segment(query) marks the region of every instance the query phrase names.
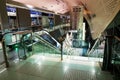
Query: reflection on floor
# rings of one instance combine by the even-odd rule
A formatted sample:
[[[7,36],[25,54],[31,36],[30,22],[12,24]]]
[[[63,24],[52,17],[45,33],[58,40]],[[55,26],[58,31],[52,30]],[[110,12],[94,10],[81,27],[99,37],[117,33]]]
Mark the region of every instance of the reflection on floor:
[[[112,75],[111,77],[110,73],[101,71],[100,67],[99,67],[98,63],[89,61],[75,61],[67,59],[66,59],[62,61],[61,62],[60,58],[53,58],[41,56],[38,54],[36,54],[24,61],[16,63],[11,63],[12,65],[10,68],[5,71],[1,73],[0,74],[0,80],[112,80]]]

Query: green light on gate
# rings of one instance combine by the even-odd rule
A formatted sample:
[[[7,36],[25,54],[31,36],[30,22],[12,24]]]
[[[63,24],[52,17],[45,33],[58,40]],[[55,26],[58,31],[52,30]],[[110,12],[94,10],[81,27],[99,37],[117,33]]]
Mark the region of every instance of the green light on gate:
[[[17,45],[16,43],[15,48],[19,46]]]
[[[15,48],[16,53],[18,50],[18,48]]]
[[[19,46],[20,45],[16,44],[12,47],[14,48],[18,48]]]

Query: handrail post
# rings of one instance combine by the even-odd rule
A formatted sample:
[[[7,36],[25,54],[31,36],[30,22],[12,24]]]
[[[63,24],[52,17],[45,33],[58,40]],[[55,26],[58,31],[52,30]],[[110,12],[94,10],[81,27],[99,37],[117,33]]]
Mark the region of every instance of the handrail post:
[[[61,42],[61,62],[63,59],[63,42]]]
[[[9,66],[9,64],[6,51],[5,43],[5,39],[3,37],[2,41],[2,45],[4,58],[6,67],[7,69]]]

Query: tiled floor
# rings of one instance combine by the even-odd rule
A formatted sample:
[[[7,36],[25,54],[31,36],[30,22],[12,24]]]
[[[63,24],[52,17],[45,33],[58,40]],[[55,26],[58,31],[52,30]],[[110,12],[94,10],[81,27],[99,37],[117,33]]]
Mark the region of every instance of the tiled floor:
[[[54,58],[44,57],[37,54],[38,55],[34,55],[28,59],[24,61],[18,62],[20,63],[12,64],[11,62],[12,66],[10,68],[5,71],[1,73],[0,74],[0,80],[112,80],[112,75],[111,77],[110,73],[101,71],[100,67],[99,67],[98,63],[87,61],[75,61],[66,59],[66,60],[61,61],[60,58]]]

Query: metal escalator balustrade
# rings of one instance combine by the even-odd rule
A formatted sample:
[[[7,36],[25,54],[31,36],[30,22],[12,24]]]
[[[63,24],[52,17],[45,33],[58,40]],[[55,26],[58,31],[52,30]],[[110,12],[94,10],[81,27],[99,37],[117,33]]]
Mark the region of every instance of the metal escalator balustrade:
[[[65,39],[63,43],[63,47],[64,55],[70,56],[70,57],[74,56],[78,56],[82,55],[81,52],[82,54],[82,49],[73,47],[73,39],[72,35],[67,34]],[[78,44],[78,43],[77,42],[77,44]]]
[[[82,43],[83,41],[81,42],[81,40],[77,40],[77,42],[76,43],[73,43],[73,40],[70,41],[66,40],[64,41],[64,44],[63,47],[64,47],[63,49],[64,49],[64,51],[66,51],[66,53],[65,53],[66,55],[70,55],[70,56],[77,56],[77,57],[80,57],[80,56],[85,56],[87,52],[87,49],[89,49],[85,45],[83,46],[83,43]],[[76,45],[75,44],[76,44]]]
[[[103,60],[104,53],[105,41],[103,41],[101,42],[100,38],[98,38],[91,49],[88,50],[87,54],[90,60],[91,59],[93,58],[97,60],[95,61],[99,61],[102,62]]]
[[[56,51],[60,53],[61,51],[61,47],[60,43],[59,43],[47,32],[43,30],[44,31],[35,32],[33,35],[35,39],[36,40],[37,40],[51,48]],[[53,43],[53,41],[54,41],[54,42]]]
[[[53,49],[58,51],[59,53],[60,51],[61,50],[57,48],[50,43],[45,40],[38,35],[35,35],[35,36],[39,42],[43,43],[44,44]]]
[[[87,44],[84,40],[74,39],[74,35],[70,35],[68,34],[67,33],[66,38],[63,43],[63,50],[65,51],[65,55],[70,56],[73,58],[71,59],[82,60],[84,58],[86,60],[97,61],[101,61],[101,63],[103,59],[104,47],[105,42],[104,41],[102,42],[101,43],[100,39],[98,39],[92,48],[93,49],[89,49],[89,47],[88,42]]]
[[[112,66],[111,71],[114,77],[113,76],[113,80],[120,80],[120,37],[119,37],[115,35],[115,37],[113,41],[112,49],[111,53],[112,52],[110,64],[111,62]],[[116,33],[117,33],[117,32],[116,31]],[[116,37],[117,37],[117,38],[116,39]]]

